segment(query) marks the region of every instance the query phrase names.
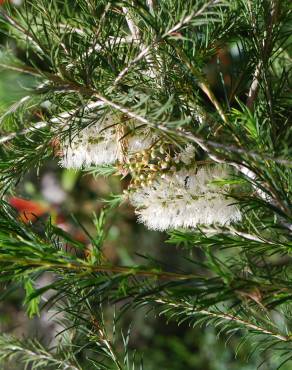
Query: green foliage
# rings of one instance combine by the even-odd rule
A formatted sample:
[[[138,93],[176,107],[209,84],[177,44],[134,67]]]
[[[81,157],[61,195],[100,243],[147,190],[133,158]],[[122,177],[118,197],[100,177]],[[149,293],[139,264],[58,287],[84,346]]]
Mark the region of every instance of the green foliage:
[[[23,223],[16,212],[2,199],[0,211],[0,281],[4,284],[21,284],[26,292],[24,301],[29,316],[37,315],[47,305],[57,311],[56,318],[63,326],[55,346],[48,348],[36,340],[22,340],[3,334],[0,338],[0,361],[21,362],[26,369],[143,369],[143,361],[131,346],[131,332],[115,331],[122,317],[133,310],[148,310],[180,325],[211,327],[229,343],[234,340],[239,354],[245,349],[249,356],[255,355],[259,363],[275,357],[270,368],[277,369],[292,360],[291,303],[292,296],[291,273],[292,188],[291,153],[292,132],[289,113],[291,102],[291,5],[285,0],[184,1],[175,0],[150,1],[54,0],[25,1],[19,9],[8,3],[0,11],[3,33],[17,50],[18,60],[12,59],[6,63],[6,67],[20,72],[22,76],[33,76],[35,85],[26,98],[13,104],[1,117],[0,181],[3,198],[31,170],[39,170],[48,159],[58,161],[58,151],[65,138],[71,141],[82,129],[95,123],[109,113],[136,119],[141,131],[146,127],[163,142],[178,148],[187,143],[195,145],[199,160],[228,164],[233,171],[229,180],[218,181],[218,185],[238,185],[232,194],[241,209],[243,217],[240,223],[224,227],[200,225],[196,230],[172,230],[167,244],[171,254],[174,246],[181,247],[183,266],[170,266],[147,255],[145,264],[118,265],[110,261],[104,251],[112,210],[123,202],[124,196],[116,193],[104,201],[108,209],[93,215],[94,235],[79,223],[87,237],[85,243],[47,220],[38,231],[32,223]],[[227,71],[222,70],[220,55],[227,57],[235,43],[240,53],[240,75],[232,70],[235,60]],[[126,176],[115,165],[103,165],[88,169],[87,174],[107,177],[121,173],[121,181],[127,181]],[[67,172],[63,179],[67,191],[74,189],[78,177]],[[39,288],[37,282],[47,272],[52,282]],[[215,86],[209,72],[213,67],[222,86]],[[118,307],[117,317],[106,318],[112,311],[114,304]],[[53,292],[45,304],[42,298],[49,292]]]
[[[117,170],[114,166],[106,164],[104,165],[96,166],[88,169],[89,174],[91,174],[97,177],[100,176],[108,177],[109,176],[114,175],[117,171]]]

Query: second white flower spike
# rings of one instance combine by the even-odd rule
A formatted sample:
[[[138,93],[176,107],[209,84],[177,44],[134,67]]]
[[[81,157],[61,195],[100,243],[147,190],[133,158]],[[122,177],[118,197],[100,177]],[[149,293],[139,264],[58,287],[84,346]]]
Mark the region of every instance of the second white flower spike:
[[[196,173],[194,169],[189,170],[183,169],[173,174],[169,174],[154,181],[153,185],[144,187],[130,193],[129,197],[130,201],[136,209],[139,221],[145,224],[148,228],[162,231],[170,229],[185,228],[194,228],[199,225],[208,225],[212,224],[227,225],[234,221],[239,221],[241,218],[241,213],[230,198],[225,195],[226,186],[218,186],[212,182],[219,179],[223,179],[227,177],[227,170],[222,166],[200,168]]]
[[[60,166],[67,168],[77,169],[89,167],[93,165],[97,165],[110,164],[114,163],[122,158],[122,146],[123,140],[126,144],[125,147],[129,153],[140,151],[149,147],[150,147],[153,140],[150,138],[148,130],[144,130],[142,134],[137,129],[133,134],[130,130],[124,139],[117,128],[120,123],[118,120],[109,114],[105,119],[87,127],[80,131],[77,136],[73,137],[71,141],[63,142],[63,155],[60,161]]]

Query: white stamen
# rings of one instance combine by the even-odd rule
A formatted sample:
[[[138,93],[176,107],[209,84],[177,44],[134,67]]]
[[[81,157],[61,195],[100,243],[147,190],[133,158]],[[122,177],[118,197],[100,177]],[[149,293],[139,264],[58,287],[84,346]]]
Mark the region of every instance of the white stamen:
[[[169,174],[154,181],[153,185],[142,188],[130,194],[129,199],[136,209],[139,221],[145,224],[148,228],[161,231],[169,229],[184,228],[194,228],[199,225],[209,225],[213,224],[226,225],[241,219],[241,214],[237,207],[233,205],[233,201],[224,194],[226,190],[226,185],[215,185],[212,181],[226,178],[227,172],[223,166],[214,166],[216,167],[200,168],[196,174],[195,170],[189,170],[183,169],[174,174]]]

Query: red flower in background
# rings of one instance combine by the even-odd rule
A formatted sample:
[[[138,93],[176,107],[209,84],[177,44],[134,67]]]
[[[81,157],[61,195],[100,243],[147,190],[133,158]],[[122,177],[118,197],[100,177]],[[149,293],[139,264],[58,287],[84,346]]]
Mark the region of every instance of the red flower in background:
[[[12,197],[9,201],[10,205],[17,211],[20,218],[22,222],[26,223],[33,222],[37,221],[39,217],[46,215],[53,215],[54,224],[68,233],[74,238],[80,242],[85,243],[88,241],[83,231],[82,231],[68,221],[55,207],[41,203],[36,201],[28,200],[16,197]]]
[[[10,205],[18,211],[21,220],[26,223],[30,221],[36,221],[37,218],[43,215],[49,211],[49,207],[39,203],[39,202],[27,200],[20,198],[14,197],[9,200]]]
[[[9,1],[12,5],[19,5],[23,2],[22,1],[12,0],[8,1],[10,0],[0,0],[0,6],[4,4],[4,3]]]

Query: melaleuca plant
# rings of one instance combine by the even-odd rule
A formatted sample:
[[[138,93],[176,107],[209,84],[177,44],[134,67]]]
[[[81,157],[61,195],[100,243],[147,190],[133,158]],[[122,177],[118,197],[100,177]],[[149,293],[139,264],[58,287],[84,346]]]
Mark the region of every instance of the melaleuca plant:
[[[45,305],[52,309],[62,328],[54,346],[47,348],[35,340],[26,341],[3,334],[0,339],[0,361],[15,361],[33,369],[129,369],[143,367],[142,355],[129,348],[129,334],[122,334],[123,346],[115,344],[116,324],[131,310],[145,309],[180,324],[186,322],[191,326],[212,326],[228,343],[236,337],[239,353],[243,347],[261,361],[273,361],[273,368],[284,366],[292,357],[291,316],[292,298],[291,246],[292,218],[291,210],[292,172],[291,148],[292,134],[290,118],[291,108],[291,6],[287,0],[188,0],[137,0],[129,1],[81,0],[24,0],[20,7],[5,2],[0,11],[2,32],[7,35],[7,46],[1,50],[6,59],[0,66],[33,76],[35,87],[1,116],[0,180],[2,196],[0,216],[0,276],[3,286],[24,286],[26,294],[25,302],[31,315],[38,313],[44,295],[52,291]],[[117,176],[125,191],[107,201],[109,210],[92,220],[96,228],[96,235],[87,234],[88,242],[84,244],[49,220],[40,232],[30,223],[22,222],[6,201],[28,170],[41,168],[49,158],[60,166],[100,176]],[[122,203],[134,206],[138,221],[150,229],[169,232],[168,242],[177,246],[192,264],[182,271],[181,265],[168,268],[166,261],[157,261],[149,256],[147,264],[122,266],[111,263],[103,253],[103,242],[106,237],[105,216]],[[37,289],[34,284],[45,273],[51,276],[51,283]],[[119,312],[110,321],[107,316],[115,303]]]

